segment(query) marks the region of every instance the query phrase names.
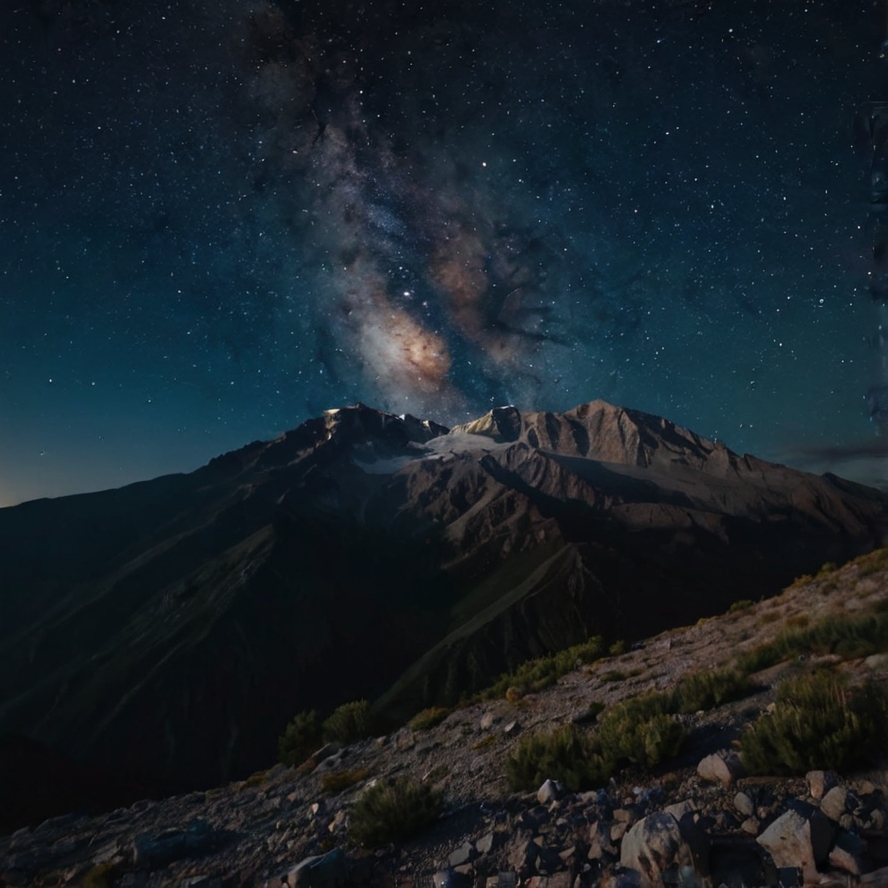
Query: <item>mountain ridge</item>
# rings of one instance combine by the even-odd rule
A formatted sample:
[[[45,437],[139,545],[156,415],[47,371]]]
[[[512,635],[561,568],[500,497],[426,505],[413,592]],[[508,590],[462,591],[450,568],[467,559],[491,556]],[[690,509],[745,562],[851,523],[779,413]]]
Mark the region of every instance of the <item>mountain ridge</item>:
[[[327,710],[352,698],[378,697],[381,712],[398,721],[426,705],[451,703],[526,659],[597,635],[635,640],[725,609],[751,587],[769,594],[828,560],[843,561],[888,541],[888,495],[841,479],[813,476],[731,451],[659,417],[594,401],[561,414],[504,407],[454,429],[406,415],[400,417],[360,405],[327,411],[284,435],[221,455],[195,472],[97,494],[33,503],[0,511],[0,733],[21,734],[126,780],[170,791],[206,786],[254,770],[273,755],[275,738],[295,711],[312,707]]]

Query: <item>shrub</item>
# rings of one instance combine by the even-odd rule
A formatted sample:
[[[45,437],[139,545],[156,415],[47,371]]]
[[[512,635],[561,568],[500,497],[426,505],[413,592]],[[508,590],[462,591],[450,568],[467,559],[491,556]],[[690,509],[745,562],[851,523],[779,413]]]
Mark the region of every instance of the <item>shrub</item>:
[[[341,769],[325,773],[321,779],[321,786],[324,791],[332,794],[338,793],[366,779],[369,774],[369,770],[365,768],[360,768],[356,769]]]
[[[846,771],[873,761],[885,747],[886,711],[884,697],[870,684],[850,690],[840,676],[824,669],[785,680],[778,688],[777,701],[773,712],[763,714],[745,731],[740,740],[741,757],[749,772],[763,775],[800,774],[815,769]]]
[[[679,721],[666,713],[671,700],[667,695],[653,693],[628,699],[607,710],[599,720],[597,729],[589,735],[571,724],[521,738],[506,763],[506,771],[510,786],[516,790],[537,788],[546,778],[556,779],[574,791],[599,786],[620,768],[630,764],[652,767],[677,754],[686,736],[685,730]]]
[[[408,778],[396,778],[391,780],[379,781],[365,790],[352,807],[349,814],[349,833],[356,842],[365,847],[373,847],[394,842],[399,842],[436,819],[440,811],[441,803],[440,795],[426,785],[416,783]]]
[[[852,563],[858,567],[858,576],[862,578],[873,574],[888,566],[888,548],[882,548],[856,558]]]
[[[710,709],[741,697],[748,691],[749,683],[747,677],[736,669],[714,669],[692,673],[679,682],[673,692],[673,702],[671,708],[678,712],[689,713]]]
[[[323,739],[328,742],[333,741],[345,744],[349,744],[370,736],[373,732],[373,727],[369,703],[365,700],[348,702],[340,706],[323,722],[322,729]]]
[[[451,712],[450,708],[435,707],[431,707],[423,710],[416,714],[408,723],[408,727],[415,731],[428,730],[440,724]]]
[[[572,725],[562,725],[552,730],[526,735],[519,740],[513,752],[506,761],[506,775],[510,787],[515,791],[536,789],[547,779],[555,779],[574,792],[590,788],[606,781],[611,772],[591,737]]]
[[[837,654],[845,658],[856,658],[888,650],[888,614],[879,612],[877,607],[875,613],[845,617],[831,617],[806,627],[795,627],[785,630],[774,640],[741,655],[738,659],[738,668],[747,673],[758,671],[800,654]]]
[[[753,602],[748,599],[741,599],[732,603],[727,612],[729,614],[734,614],[749,609],[753,607]]]
[[[595,636],[582,643],[546,656],[527,661],[519,665],[513,672],[504,674],[491,686],[478,695],[481,700],[502,699],[509,691],[515,700],[527,693],[537,692],[556,683],[559,678],[582,665],[593,661],[601,657],[604,651],[603,639],[599,636]]]
[[[825,577],[835,572],[839,568],[835,562],[824,562],[819,569],[815,578],[820,579]]]
[[[288,766],[297,766],[301,764],[321,745],[322,739],[321,727],[316,710],[299,712],[286,727],[284,733],[278,737],[278,755],[279,761]]]
[[[610,765],[612,771],[626,764],[635,764],[645,767],[651,767],[677,754],[686,736],[683,726],[673,717],[667,714],[672,705],[668,694],[650,693],[627,699],[608,710],[600,717],[596,736],[602,756]]]
[[[614,669],[604,672],[600,677],[600,681],[604,683],[619,682],[626,679],[626,673],[618,669]]]

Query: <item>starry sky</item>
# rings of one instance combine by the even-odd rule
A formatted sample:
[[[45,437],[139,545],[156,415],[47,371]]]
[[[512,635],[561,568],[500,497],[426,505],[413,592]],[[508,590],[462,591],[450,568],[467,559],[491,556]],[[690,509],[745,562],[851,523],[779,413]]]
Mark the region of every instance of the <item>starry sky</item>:
[[[104,488],[200,466],[219,453],[278,434],[325,409],[357,401],[453,424],[500,405],[559,410],[597,398],[663,415],[734,448],[803,467],[888,485],[882,440],[864,399],[870,386],[887,384],[879,338],[880,309],[867,292],[872,266],[868,166],[854,151],[853,124],[858,107],[878,93],[883,18],[874,0],[435,0],[7,0],[0,16],[0,504]]]

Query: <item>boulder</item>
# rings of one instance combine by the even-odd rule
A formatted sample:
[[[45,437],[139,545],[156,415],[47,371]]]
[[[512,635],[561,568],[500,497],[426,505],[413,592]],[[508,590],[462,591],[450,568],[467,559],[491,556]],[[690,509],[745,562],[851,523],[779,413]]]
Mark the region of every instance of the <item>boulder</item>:
[[[697,767],[697,773],[700,778],[709,782],[718,783],[726,787],[732,785],[734,781],[745,773],[744,769],[738,755],[731,751],[725,751],[707,756],[701,760]]]
[[[644,818],[633,825],[623,838],[620,860],[622,866],[640,873],[640,888],[661,888],[665,885],[699,886],[705,883],[709,875],[709,849],[707,836],[687,818],[681,824],[671,815],[664,812],[658,812]]]
[[[460,866],[469,862],[475,854],[475,850],[473,845],[470,841],[466,841],[459,847],[450,854],[447,860],[448,867],[453,868]]]
[[[557,800],[564,795],[564,787],[559,782],[547,779],[542,785],[537,792],[537,799],[540,804],[545,805]]]
[[[480,855],[488,854],[492,851],[495,840],[495,835],[493,832],[489,832],[478,839],[475,843],[475,849]]]
[[[818,879],[818,871],[827,861],[835,834],[834,828],[822,813],[813,808],[806,814],[792,809],[779,816],[756,840],[769,853],[777,869],[800,868],[806,883]]]
[[[834,822],[839,822],[842,816],[848,812],[848,808],[849,794],[847,788],[840,786],[833,786],[822,798],[820,804],[821,811]]]
[[[834,846],[830,851],[828,861],[833,868],[839,869],[853,876],[860,876],[862,871],[865,867],[866,851],[866,843],[854,833],[846,832],[841,832],[837,838]]]
[[[303,860],[288,872],[286,884],[294,888],[298,886],[314,888],[336,888],[349,884],[350,876],[348,859],[341,849],[337,848],[325,854],[310,857]]]
[[[755,804],[748,794],[739,791],[734,797],[733,801],[734,807],[738,812],[746,818],[752,817],[755,813]]]
[[[806,778],[809,794],[812,798],[818,801],[822,799],[824,795],[834,787],[838,785],[838,778],[832,771],[814,770],[807,773]]]

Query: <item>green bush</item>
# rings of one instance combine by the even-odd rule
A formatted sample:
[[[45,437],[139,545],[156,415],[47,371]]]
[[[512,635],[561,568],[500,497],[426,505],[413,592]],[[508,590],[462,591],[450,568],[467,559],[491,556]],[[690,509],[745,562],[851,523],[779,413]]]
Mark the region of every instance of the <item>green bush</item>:
[[[673,704],[671,708],[678,712],[689,713],[710,709],[739,698],[748,692],[749,686],[748,678],[738,670],[722,668],[691,673],[679,682],[673,692]]]
[[[494,684],[479,694],[479,700],[489,700],[503,698],[510,689],[517,699],[527,693],[538,692],[554,684],[559,678],[582,665],[600,658],[604,652],[603,638],[596,636],[587,641],[549,655],[524,662],[512,672],[503,674]]]
[[[742,762],[751,773],[764,775],[801,774],[814,769],[845,771],[870,763],[885,749],[886,713],[885,699],[871,684],[849,689],[840,676],[824,669],[787,679],[778,688],[777,699],[773,712],[763,714],[741,735],[740,746]]]
[[[653,693],[628,699],[607,710],[600,718],[596,730],[587,735],[573,725],[561,726],[549,731],[529,735],[520,740],[506,763],[506,773],[510,786],[516,790],[535,789],[547,778],[558,780],[573,791],[601,785],[621,767],[632,764],[647,768],[655,766],[678,753],[686,736],[685,729],[677,719],[667,713],[671,700],[668,695]]]
[[[748,599],[741,599],[732,603],[727,612],[728,614],[732,614],[744,611],[753,607],[753,602]]]
[[[373,725],[369,703],[365,700],[348,702],[338,707],[322,724],[322,735],[324,740],[328,742],[338,742],[342,744],[349,744],[365,738],[371,736],[373,732]]]
[[[278,755],[279,761],[288,766],[297,766],[301,764],[321,745],[322,739],[321,725],[315,710],[299,712],[286,727],[284,733],[278,737]]]
[[[644,767],[652,767],[677,754],[686,736],[685,730],[679,721],[668,714],[672,703],[669,694],[650,693],[627,699],[607,710],[600,718],[596,736],[602,756],[611,766],[612,771],[627,764],[634,764]]]
[[[423,710],[416,714],[408,723],[408,727],[415,731],[419,731],[431,729],[441,723],[451,712],[450,708],[435,707],[431,707]]]
[[[573,792],[600,785],[607,780],[611,773],[592,737],[572,725],[563,725],[548,731],[526,735],[519,740],[506,762],[506,775],[510,787],[516,791],[537,789],[546,779],[557,780]]]
[[[373,847],[394,842],[399,842],[436,819],[441,809],[441,797],[427,785],[419,784],[407,778],[397,778],[378,782],[364,791],[352,807],[349,814],[349,832],[354,841],[365,847]]]
[[[881,612],[876,608],[874,613],[844,617],[830,617],[809,626],[789,628],[780,634],[776,639],[743,654],[738,659],[738,668],[747,673],[755,672],[801,654],[837,654],[847,659],[857,658],[888,650],[888,614]]]

